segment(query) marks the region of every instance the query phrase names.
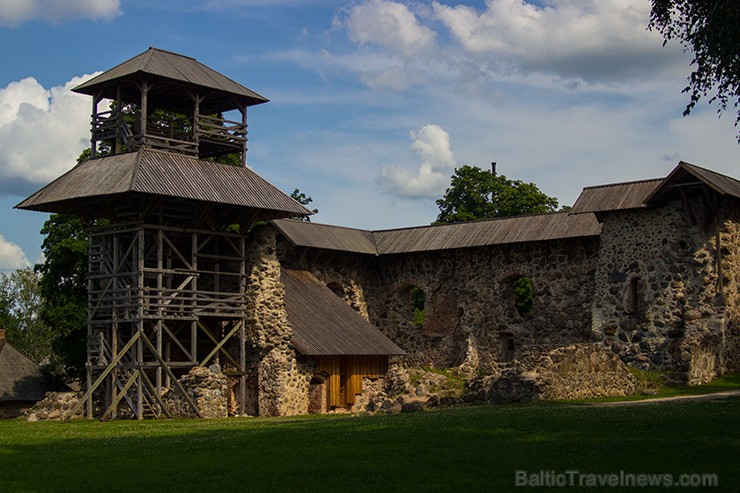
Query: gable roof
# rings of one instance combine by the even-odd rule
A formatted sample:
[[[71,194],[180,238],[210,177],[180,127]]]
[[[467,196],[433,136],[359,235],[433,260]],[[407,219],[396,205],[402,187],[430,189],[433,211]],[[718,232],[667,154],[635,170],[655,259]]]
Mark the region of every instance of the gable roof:
[[[102,97],[110,99],[116,99],[116,84],[124,83],[133,92],[135,84],[129,84],[143,75],[159,78],[164,81],[172,81],[243,101],[249,106],[269,102],[266,98],[203,64],[194,58],[151,47],[148,50],[75,87],[72,91],[93,96],[102,92]],[[215,111],[223,111],[230,108],[222,108]],[[124,86],[124,91],[129,90]]]
[[[292,220],[278,220],[272,222],[291,243],[297,246],[366,254],[382,255],[486,246],[596,236],[600,235],[601,227],[593,215],[571,215],[567,213],[544,214],[512,217],[461,223],[375,231],[367,231]]]
[[[270,219],[312,214],[307,209],[246,167],[232,166],[198,159],[194,157],[146,149],[141,149],[136,152],[121,154],[85,161],[18,204],[16,208],[48,212],[59,212],[76,213],[76,204],[84,203],[94,198],[117,196],[128,193],[151,194],[263,210],[262,219]]]
[[[629,209],[636,209],[648,207],[669,198],[675,191],[679,187],[707,186],[721,195],[740,198],[740,181],[730,177],[686,162],[682,161],[664,178],[612,184],[584,188],[571,210],[571,214],[596,213]]]
[[[405,352],[367,321],[310,273],[305,271],[283,268],[281,272],[281,281],[285,286],[285,306],[289,322],[293,329],[293,335],[291,341],[298,351],[310,356],[347,355],[399,355]]]
[[[0,340],[0,402],[15,401],[36,401],[41,400],[46,392],[50,389],[46,378],[37,364],[18,351],[4,340]]]
[[[277,220],[272,222],[283,235],[291,241],[295,246],[316,248],[346,252],[378,255],[373,233],[369,231],[297,220]]]
[[[645,199],[663,182],[662,178],[594,186],[584,188],[572,207],[571,214],[594,213],[608,211],[643,208]]]
[[[720,195],[740,198],[740,181],[730,177],[692,164],[681,161],[661,183],[645,200],[645,205],[652,205],[669,196],[679,187],[690,187],[698,185],[705,185]]]

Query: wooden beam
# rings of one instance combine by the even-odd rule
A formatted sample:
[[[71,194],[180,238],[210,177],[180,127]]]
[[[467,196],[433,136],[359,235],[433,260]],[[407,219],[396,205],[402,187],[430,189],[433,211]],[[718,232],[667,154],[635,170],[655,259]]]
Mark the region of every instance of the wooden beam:
[[[69,415],[63,420],[66,422],[77,413],[85,402],[91,397],[93,393],[105,379],[116,367],[125,354],[130,350],[143,333],[137,331],[102,373],[88,389],[81,400],[72,409]]]
[[[167,364],[157,352],[153,345],[146,336],[147,335],[142,334],[142,339],[143,341],[154,355],[157,360],[171,379],[177,388],[197,415],[198,417],[203,418],[203,416],[200,412],[189,394],[184,389],[179,381],[172,372]]]
[[[200,363],[199,366],[203,367],[212,357],[218,353],[226,342],[240,329],[242,325],[241,321],[237,323],[231,330]]]

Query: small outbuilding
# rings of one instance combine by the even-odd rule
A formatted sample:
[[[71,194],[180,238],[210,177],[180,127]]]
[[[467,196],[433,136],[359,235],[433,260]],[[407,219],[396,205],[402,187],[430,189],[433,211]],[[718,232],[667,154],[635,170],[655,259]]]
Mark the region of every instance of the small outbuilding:
[[[11,418],[20,416],[22,409],[27,408],[43,398],[46,392],[51,390],[48,380],[37,363],[28,358],[7,342],[5,329],[0,329],[0,418]]]

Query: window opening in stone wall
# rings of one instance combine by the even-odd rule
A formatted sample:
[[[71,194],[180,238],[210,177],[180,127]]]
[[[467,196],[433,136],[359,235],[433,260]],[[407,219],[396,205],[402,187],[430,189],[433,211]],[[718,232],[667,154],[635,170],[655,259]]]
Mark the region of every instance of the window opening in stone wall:
[[[412,306],[413,322],[416,327],[423,327],[425,320],[425,309],[426,299],[424,291],[420,288],[416,287],[412,287],[409,291]]]
[[[501,344],[499,354],[501,361],[509,361],[513,358],[516,348],[515,340],[513,334],[509,332],[504,332],[500,334]]]
[[[516,279],[513,284],[514,290],[514,304],[518,313],[523,317],[531,314],[533,310],[533,286],[531,278],[525,276],[521,276]]]
[[[636,321],[641,322],[644,320],[645,314],[645,303],[644,298],[643,285],[639,277],[634,277],[629,281],[627,297],[627,309],[630,314]]]

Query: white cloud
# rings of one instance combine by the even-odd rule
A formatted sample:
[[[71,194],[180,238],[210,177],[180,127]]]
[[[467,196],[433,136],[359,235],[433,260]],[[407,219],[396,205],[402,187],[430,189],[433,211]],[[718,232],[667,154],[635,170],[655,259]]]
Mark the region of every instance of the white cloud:
[[[82,150],[89,145],[89,124],[91,104],[88,96],[72,93],[71,89],[93,76],[86,75],[72,79],[64,84],[47,90],[31,77],[9,84],[0,90],[0,183],[0,195],[22,195],[43,184],[47,183],[71,168]]]
[[[406,57],[411,57],[434,48],[436,33],[429,28],[419,23],[417,17],[406,5],[397,2],[382,0],[368,0],[350,8],[346,24],[349,39],[353,42],[362,45],[374,45],[389,48],[400,53]]]
[[[410,137],[412,141],[411,149],[417,154],[421,162],[415,172],[394,165],[382,167],[377,178],[378,184],[385,193],[403,198],[415,199],[440,197],[445,188],[449,183],[450,177],[458,163],[452,151],[449,134],[439,126],[432,124],[423,126],[418,132],[410,131]]]
[[[510,64],[523,71],[539,71],[569,78],[578,78],[589,81],[598,80],[623,79],[664,70],[680,60],[683,66],[686,61],[678,47],[663,47],[661,36],[646,30],[649,18],[650,3],[643,0],[587,0],[576,2],[568,0],[550,0],[539,6],[520,0],[486,0],[486,10],[480,12],[467,5],[449,6],[433,2],[434,12],[466,51],[474,55],[490,57],[488,62]]]
[[[120,0],[0,0],[0,26],[16,26],[21,23],[36,19],[52,23],[56,23],[80,18],[95,20],[99,19],[110,20],[122,14],[120,7]]]
[[[0,272],[8,272],[31,266],[21,247],[5,239],[4,235],[0,235]]]

